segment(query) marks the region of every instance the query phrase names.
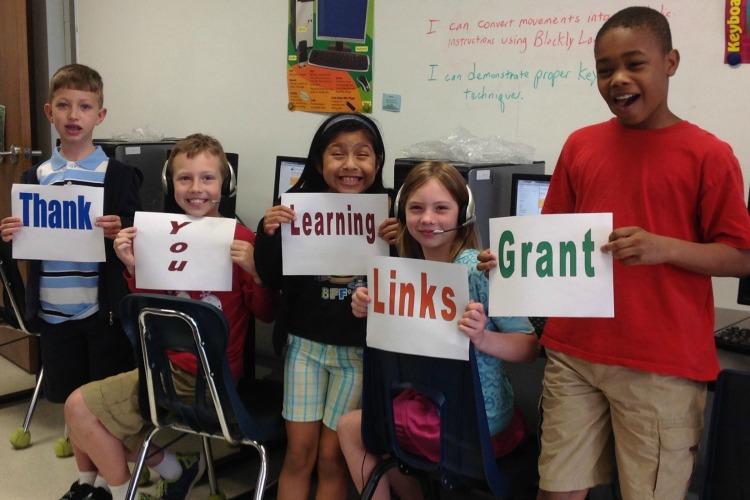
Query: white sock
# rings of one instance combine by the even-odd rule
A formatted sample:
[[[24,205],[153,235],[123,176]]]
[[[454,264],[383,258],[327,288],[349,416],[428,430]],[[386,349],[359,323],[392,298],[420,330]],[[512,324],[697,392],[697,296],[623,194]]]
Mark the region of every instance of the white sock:
[[[169,451],[164,451],[164,456],[161,462],[155,466],[151,467],[154,471],[158,473],[161,478],[169,482],[177,479],[181,476],[182,467],[175,454]]]
[[[103,478],[105,477],[100,476],[96,476],[96,480],[94,482],[94,487],[97,488],[103,488],[108,491],[109,491],[109,486],[106,479]]]
[[[129,482],[125,482],[124,484],[116,486],[110,486],[109,488],[112,496],[112,500],[125,500],[126,498]]]
[[[98,473],[97,471],[79,471],[79,484],[83,484],[94,485],[95,481],[97,477]]]

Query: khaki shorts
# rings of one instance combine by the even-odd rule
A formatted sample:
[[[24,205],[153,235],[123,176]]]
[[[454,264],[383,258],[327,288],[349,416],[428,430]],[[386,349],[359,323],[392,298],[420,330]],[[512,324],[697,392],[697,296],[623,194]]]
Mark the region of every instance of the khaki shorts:
[[[81,386],[81,394],[86,405],[92,413],[111,434],[119,439],[131,452],[138,453],[148,433],[153,427],[150,421],[144,420],[141,415],[138,397],[139,376],[137,370],[133,370]],[[181,396],[194,396],[195,377],[172,365],[173,378],[177,394]]]
[[[677,377],[660,375],[614,366],[591,363],[547,349],[548,361],[545,370],[541,403],[541,454],[539,459],[540,489],[557,492],[578,491],[611,481],[616,461],[620,486],[623,499],[684,499],[689,487],[701,437],[706,396],[706,384]]]

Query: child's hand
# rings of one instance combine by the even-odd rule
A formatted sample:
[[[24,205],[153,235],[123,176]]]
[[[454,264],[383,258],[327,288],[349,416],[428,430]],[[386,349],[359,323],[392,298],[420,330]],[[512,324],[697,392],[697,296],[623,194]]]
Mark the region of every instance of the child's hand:
[[[297,220],[294,211],[290,208],[283,205],[277,205],[267,210],[264,217],[263,232],[269,236],[272,236],[280,226],[281,223],[288,223]]]
[[[613,257],[626,266],[660,264],[668,262],[668,243],[669,239],[646,231],[639,227],[622,227],[614,230],[609,236],[609,242],[601,247],[601,251],[605,253],[611,253]]]
[[[114,250],[118,257],[125,265],[128,273],[133,277],[135,277],[135,260],[133,248],[133,239],[135,238],[137,230],[134,226],[120,230],[114,240]]]
[[[390,217],[385,220],[380,226],[378,231],[378,235],[390,245],[392,245],[395,243],[398,231],[399,223],[396,217]]]
[[[497,258],[491,251],[490,249],[485,249],[479,253],[477,257],[479,262],[477,265],[477,269],[480,271],[485,271],[485,275],[488,275],[490,269],[497,267],[498,263]]]
[[[122,228],[120,217],[117,215],[106,215],[97,217],[95,222],[95,226],[102,227],[104,231],[104,238],[115,239]]]
[[[367,316],[368,310],[368,305],[371,300],[369,296],[369,291],[367,287],[361,286],[356,289],[352,297],[352,312],[355,317],[362,318]]]
[[[21,229],[23,225],[22,221],[20,217],[15,217],[11,216],[3,219],[0,223],[0,234],[4,242],[8,242],[12,240],[16,232]]]
[[[234,240],[230,246],[230,253],[232,262],[237,264],[252,276],[254,281],[257,286],[263,286],[262,280],[258,274],[255,266],[254,257],[254,246],[249,242],[242,240]]]
[[[477,350],[481,350],[481,345],[484,341],[485,335],[486,316],[484,311],[483,306],[480,302],[470,301],[458,323],[460,331],[467,335]]]

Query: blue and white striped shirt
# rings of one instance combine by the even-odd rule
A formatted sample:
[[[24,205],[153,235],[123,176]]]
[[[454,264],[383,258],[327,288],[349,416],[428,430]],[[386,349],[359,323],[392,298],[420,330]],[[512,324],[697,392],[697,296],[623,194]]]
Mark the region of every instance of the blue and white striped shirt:
[[[78,320],[90,316],[98,311],[99,262],[41,261],[40,297],[40,318],[50,323],[56,324],[69,320]],[[99,146],[91,155],[79,161],[71,162],[62,157],[56,148],[51,158],[38,167],[37,176],[41,185],[79,185],[103,187],[104,179],[109,159]]]

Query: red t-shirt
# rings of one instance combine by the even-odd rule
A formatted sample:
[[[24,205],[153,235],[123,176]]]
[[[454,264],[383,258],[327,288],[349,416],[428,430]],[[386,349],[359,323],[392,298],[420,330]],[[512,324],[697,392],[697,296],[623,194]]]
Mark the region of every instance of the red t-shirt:
[[[582,213],[613,212],[614,228],[638,226],[652,233],[694,242],[719,242],[740,249],[750,249],[750,218],[744,199],[744,190],[740,166],[729,145],[696,126],[684,121],[663,129],[653,130],[626,129],[615,119],[578,130],[568,138],[557,163],[542,213]],[[671,265],[644,265],[627,267],[616,261],[613,266],[615,318],[549,318],[541,341],[544,346],[588,361],[704,381],[716,379],[719,368],[713,337],[714,307],[711,277],[696,274]]]

